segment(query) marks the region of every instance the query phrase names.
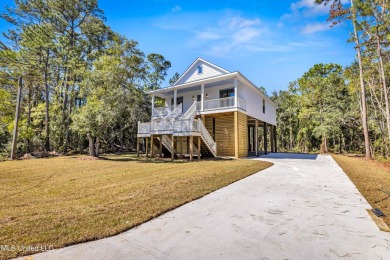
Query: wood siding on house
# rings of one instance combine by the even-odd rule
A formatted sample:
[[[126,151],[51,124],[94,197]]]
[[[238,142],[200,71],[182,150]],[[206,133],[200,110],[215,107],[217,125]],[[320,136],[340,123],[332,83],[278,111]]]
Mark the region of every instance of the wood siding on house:
[[[226,114],[220,114],[206,115],[205,122],[205,127],[209,132],[212,137],[215,134],[215,141],[217,144],[217,156],[235,156],[234,117],[234,112]],[[248,152],[247,127],[247,116],[242,113],[238,112],[238,132],[239,140],[238,138],[239,147],[238,151],[239,153],[239,157],[243,157],[247,156]],[[215,118],[215,133],[213,131],[213,118]]]
[[[248,156],[248,132],[247,127],[248,129],[247,115],[243,114],[244,113],[237,112],[238,114],[238,132],[239,136],[238,140],[239,144],[239,150],[238,148],[239,157],[244,157]]]

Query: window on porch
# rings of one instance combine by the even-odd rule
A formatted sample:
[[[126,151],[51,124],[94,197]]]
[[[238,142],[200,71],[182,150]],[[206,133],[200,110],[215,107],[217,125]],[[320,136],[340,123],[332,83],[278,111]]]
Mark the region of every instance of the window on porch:
[[[235,88],[230,88],[232,89],[228,89],[220,90],[220,98],[233,97],[235,96],[234,89]]]

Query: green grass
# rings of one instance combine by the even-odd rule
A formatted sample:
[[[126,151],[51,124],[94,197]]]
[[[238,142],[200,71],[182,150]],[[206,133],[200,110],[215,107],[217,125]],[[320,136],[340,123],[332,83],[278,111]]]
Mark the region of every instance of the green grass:
[[[83,160],[77,156],[0,162],[0,245],[52,245],[57,248],[85,241],[92,240],[114,235],[147,221],[163,213],[266,168],[270,167],[272,163],[255,160],[202,160],[198,162],[155,160],[138,159],[133,155],[124,155],[120,156],[107,156],[101,160]],[[0,251],[0,258],[9,258],[34,253],[17,251]]]

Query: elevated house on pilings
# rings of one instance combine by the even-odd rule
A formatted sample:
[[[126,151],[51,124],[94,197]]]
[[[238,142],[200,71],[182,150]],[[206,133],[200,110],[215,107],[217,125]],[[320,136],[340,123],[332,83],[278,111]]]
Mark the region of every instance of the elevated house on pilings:
[[[147,157],[149,153],[153,157],[158,155],[171,158],[189,156],[192,161],[193,156],[202,157],[228,156],[238,158],[253,155],[257,156],[261,153],[276,152],[276,104],[239,72],[231,72],[198,57],[172,86],[148,92],[152,98],[152,109],[151,122],[138,123],[137,148],[139,154],[140,139],[145,138]],[[156,96],[164,101],[164,107],[155,106]],[[259,144],[260,139],[264,140],[261,148]],[[265,136],[259,137],[260,132]],[[263,131],[259,131],[261,127]]]

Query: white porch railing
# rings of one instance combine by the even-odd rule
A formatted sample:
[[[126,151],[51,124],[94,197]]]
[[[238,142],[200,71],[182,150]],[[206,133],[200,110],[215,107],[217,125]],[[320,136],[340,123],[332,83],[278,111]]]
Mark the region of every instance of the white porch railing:
[[[173,132],[173,125],[175,120],[173,119],[155,119],[157,120],[152,120],[151,125],[151,132]]]
[[[138,134],[150,134],[151,128],[151,122],[148,122],[144,123],[138,122]]]
[[[198,132],[199,130],[198,121],[192,118],[188,119],[179,119],[175,120],[174,125],[174,131],[175,133],[190,132]]]
[[[203,105],[203,109],[206,110],[210,110],[226,108],[235,107],[235,97],[229,97],[225,98],[222,98],[204,101]],[[239,97],[238,98],[237,97],[238,101],[237,107],[242,108],[240,109],[246,110],[246,101],[243,99]],[[200,110],[201,104],[201,102],[197,102],[200,104],[196,107],[198,107],[198,110]]]
[[[152,117],[163,117],[169,114],[173,109],[173,107],[172,106],[168,106],[166,107],[156,107],[152,109]]]

